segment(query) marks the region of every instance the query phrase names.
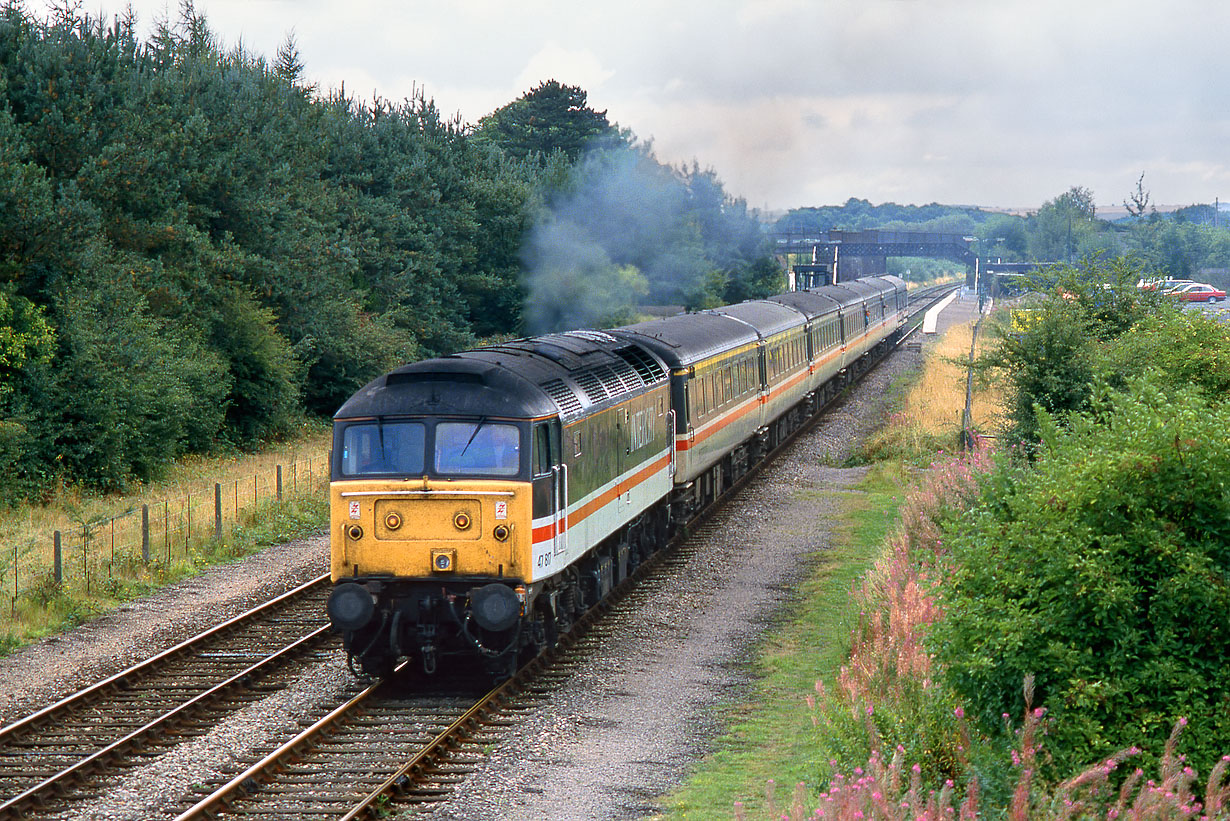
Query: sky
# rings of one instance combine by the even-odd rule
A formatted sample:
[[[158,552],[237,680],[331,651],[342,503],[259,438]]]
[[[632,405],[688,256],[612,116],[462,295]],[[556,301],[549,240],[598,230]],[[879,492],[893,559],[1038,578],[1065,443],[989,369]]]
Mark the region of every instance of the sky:
[[[942,203],[1029,210],[1075,186],[1090,188],[1099,207],[1122,206],[1144,172],[1143,186],[1158,207],[1230,198],[1230,74],[1225,57],[1230,46],[1230,3],[1216,0],[563,0],[195,0],[195,7],[228,50],[239,44],[271,59],[292,32],[309,82],[358,97],[400,100],[422,90],[445,113],[471,124],[549,78],[584,88],[591,106],[651,145],[659,161],[714,169],[729,193],[767,211],[844,203],[850,197],[904,204]],[[178,20],[179,0],[131,0],[143,36],[156,19]],[[82,13],[110,17],[124,11],[126,0],[82,0]],[[26,0],[26,8],[37,16],[47,0]]]

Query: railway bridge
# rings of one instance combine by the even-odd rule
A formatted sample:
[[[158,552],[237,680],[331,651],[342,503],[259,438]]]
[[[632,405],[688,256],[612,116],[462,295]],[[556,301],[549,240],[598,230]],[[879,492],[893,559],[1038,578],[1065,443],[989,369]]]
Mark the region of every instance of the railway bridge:
[[[845,231],[830,230],[824,232],[774,234],[776,252],[781,255],[810,255],[812,261],[791,266],[797,288],[808,288],[860,277],[881,275],[887,273],[886,258],[905,256],[950,259],[976,268],[977,257],[973,247],[978,238],[962,234],[876,230]]]

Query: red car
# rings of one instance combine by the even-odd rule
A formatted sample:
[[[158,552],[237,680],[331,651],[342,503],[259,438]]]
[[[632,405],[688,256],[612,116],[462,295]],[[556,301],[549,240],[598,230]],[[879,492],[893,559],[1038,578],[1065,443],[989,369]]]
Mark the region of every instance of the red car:
[[[1183,301],[1196,302],[1214,302],[1224,300],[1226,296],[1226,292],[1207,284],[1195,283],[1184,285],[1167,293]]]

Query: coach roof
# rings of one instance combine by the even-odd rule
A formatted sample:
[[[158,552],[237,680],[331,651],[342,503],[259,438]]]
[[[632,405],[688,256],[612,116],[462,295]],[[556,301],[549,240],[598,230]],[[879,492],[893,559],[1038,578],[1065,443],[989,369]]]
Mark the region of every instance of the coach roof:
[[[753,300],[713,309],[712,312],[738,319],[751,325],[766,339],[776,334],[804,325],[806,320],[805,314],[793,307],[771,300]]]
[[[654,352],[673,369],[686,367],[729,350],[758,341],[759,336],[754,329],[744,322],[712,312],[698,312],[652,320],[612,330],[613,335],[638,343]]]

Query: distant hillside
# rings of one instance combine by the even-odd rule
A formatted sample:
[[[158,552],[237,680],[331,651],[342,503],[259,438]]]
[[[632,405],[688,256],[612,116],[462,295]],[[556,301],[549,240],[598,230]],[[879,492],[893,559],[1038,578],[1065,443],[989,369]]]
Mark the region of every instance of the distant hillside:
[[[866,200],[851,198],[844,205],[797,208],[790,211],[775,222],[773,230],[778,232],[803,233],[835,229],[856,230],[875,228],[909,228],[914,230],[958,233],[968,233],[988,220],[1002,215],[993,211],[970,206],[955,206],[933,203],[919,206],[890,203],[875,205]]]

